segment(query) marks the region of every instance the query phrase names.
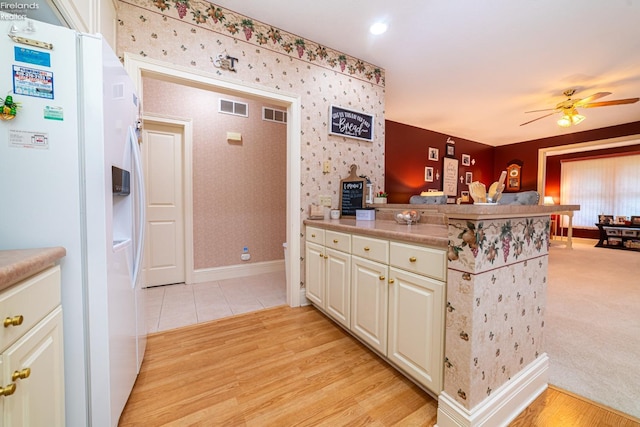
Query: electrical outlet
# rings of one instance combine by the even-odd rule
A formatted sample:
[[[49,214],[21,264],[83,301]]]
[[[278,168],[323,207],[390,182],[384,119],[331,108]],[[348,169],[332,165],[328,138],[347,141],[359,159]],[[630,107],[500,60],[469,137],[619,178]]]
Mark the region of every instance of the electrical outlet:
[[[319,199],[319,204],[322,206],[331,207],[332,202],[331,200],[331,196],[320,196]]]

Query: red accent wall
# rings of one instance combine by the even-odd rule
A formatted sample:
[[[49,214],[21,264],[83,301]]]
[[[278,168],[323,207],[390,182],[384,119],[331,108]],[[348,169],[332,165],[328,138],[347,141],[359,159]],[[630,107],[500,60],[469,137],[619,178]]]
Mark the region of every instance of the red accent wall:
[[[389,194],[388,203],[407,203],[410,197],[429,188],[442,190],[442,159],[447,138],[451,137],[456,143],[455,157],[459,160],[459,176],[464,176],[466,171],[472,171],[474,181],[479,180],[487,185],[498,179],[501,172],[512,162],[522,164],[521,191],[537,190],[538,149],[634,135],[640,135],[640,121],[621,125],[495,147],[457,137],[386,120],[385,125],[385,189]],[[560,191],[560,161],[569,158],[596,156],[602,155],[637,152],[640,148],[640,144],[637,145],[548,157],[546,170],[545,193],[554,197],[554,202],[559,203]],[[434,183],[424,182],[424,170],[425,166],[431,166],[440,173],[440,179],[434,179]],[[574,229],[574,237],[598,238],[597,231]],[[429,147],[439,148],[440,157],[437,162],[428,160],[427,151]],[[470,154],[476,163],[469,167],[461,166],[461,154]],[[458,183],[458,194],[463,190],[467,190],[467,185]]]
[[[512,160],[522,160],[521,176],[522,174],[521,191],[537,189],[538,157],[538,150],[542,148],[573,144],[626,136],[640,134],[640,121],[627,124],[569,134],[495,147],[494,166],[494,174],[499,174]],[[554,182],[547,179],[545,184],[555,188],[559,197],[559,168],[557,172],[550,171],[558,176]],[[626,147],[622,151],[634,151],[638,148]],[[547,195],[549,195],[550,188],[546,188]],[[547,169],[547,176],[551,172]]]
[[[494,174],[494,147],[484,144],[424,129],[387,120],[385,124],[385,182],[384,189],[388,194],[388,203],[408,203],[411,196],[430,189],[442,190],[442,168],[446,142],[449,137],[455,142],[455,157],[459,162],[458,176],[465,177],[465,172],[473,172],[473,181],[480,181],[488,185],[500,177]],[[434,168],[434,182],[424,182],[424,171],[427,166]],[[428,160],[428,151],[430,147],[439,149],[439,161]],[[474,163],[469,166],[462,166],[461,154],[469,154]],[[458,182],[458,193],[468,190],[468,185]],[[439,174],[439,178],[435,178],[435,174]]]

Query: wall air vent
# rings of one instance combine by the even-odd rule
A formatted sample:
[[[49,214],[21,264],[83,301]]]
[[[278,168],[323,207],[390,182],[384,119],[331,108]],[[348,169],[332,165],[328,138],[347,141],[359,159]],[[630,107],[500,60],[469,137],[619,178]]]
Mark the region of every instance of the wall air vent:
[[[283,110],[273,109],[274,108],[263,107],[263,120],[267,121],[271,121],[281,123],[287,123],[287,112]]]
[[[222,99],[220,99],[219,106],[219,112],[222,113],[235,115],[244,117],[248,117],[248,104],[240,102]]]

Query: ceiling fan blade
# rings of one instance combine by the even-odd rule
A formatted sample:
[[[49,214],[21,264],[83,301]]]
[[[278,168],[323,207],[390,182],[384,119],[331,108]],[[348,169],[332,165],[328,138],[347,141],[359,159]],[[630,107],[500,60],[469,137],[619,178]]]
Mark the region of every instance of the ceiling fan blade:
[[[575,107],[580,107],[582,106],[605,96],[611,95],[611,92],[599,92],[592,95],[582,99],[576,101],[574,104]]]
[[[545,109],[541,109],[535,110],[525,111],[525,113],[541,112],[548,111],[556,111],[559,109],[555,108],[549,108]]]
[[[585,104],[580,107],[584,108],[588,108],[608,106],[617,105],[627,104],[631,104],[639,101],[640,99],[640,98],[628,98],[626,99],[615,100],[609,101],[593,102]]]
[[[524,123],[520,124],[520,126],[524,126],[525,125],[541,119],[552,115],[556,113],[555,112],[551,112],[553,113],[550,113],[532,120],[528,121]]]

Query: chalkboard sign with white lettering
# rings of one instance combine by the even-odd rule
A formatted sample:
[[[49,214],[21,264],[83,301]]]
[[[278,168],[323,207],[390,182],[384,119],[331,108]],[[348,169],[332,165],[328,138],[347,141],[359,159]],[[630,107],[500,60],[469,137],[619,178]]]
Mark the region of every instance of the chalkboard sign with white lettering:
[[[331,104],[329,114],[330,123],[329,130],[329,134],[364,140],[369,142],[373,141],[374,135],[374,116],[342,108]]]
[[[356,213],[356,209],[361,209],[365,207],[366,187],[366,178],[359,178],[356,173],[357,165],[351,165],[351,171],[349,177],[345,178],[340,181],[340,208],[342,217],[355,217]]]

